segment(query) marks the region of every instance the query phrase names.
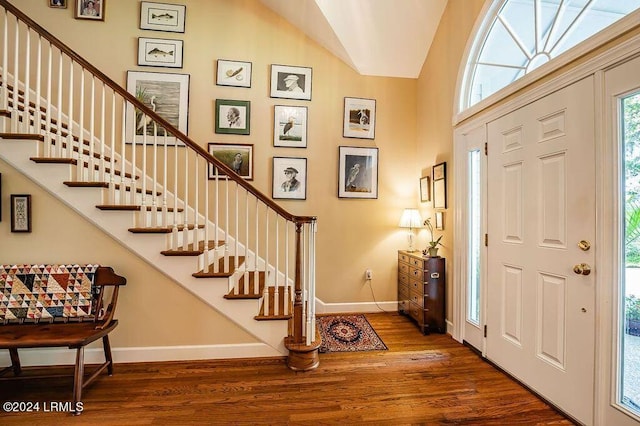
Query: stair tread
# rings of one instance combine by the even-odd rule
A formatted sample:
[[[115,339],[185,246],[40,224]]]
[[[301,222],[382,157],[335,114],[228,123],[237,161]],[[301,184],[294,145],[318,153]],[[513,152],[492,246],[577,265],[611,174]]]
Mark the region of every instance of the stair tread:
[[[269,308],[269,312],[265,313],[264,308],[264,299],[261,305],[258,315],[254,316],[255,320],[263,321],[268,320],[285,320],[291,318],[291,314],[284,314],[280,313],[276,316],[274,308],[275,292],[275,287],[272,286],[268,288]],[[278,286],[278,303],[279,309],[281,312],[285,303],[288,303],[288,312],[292,313],[292,305],[291,300],[285,302],[285,295],[284,286]]]
[[[96,207],[101,210],[114,211],[122,210],[127,211],[138,211],[142,209],[141,205],[122,204],[120,205],[97,205]],[[167,207],[167,212],[174,212],[176,209],[173,207]],[[148,205],[146,208],[147,211],[151,211],[153,207]],[[156,207],[159,212],[162,212],[162,207]],[[182,212],[185,210],[182,208],[178,208],[177,211]]]
[[[174,230],[173,224],[169,226],[149,227],[141,227],[129,228],[128,231],[134,233],[170,233]],[[184,230],[185,224],[177,225],[178,232]],[[186,226],[190,230],[194,229],[196,225],[190,224]],[[204,225],[198,225],[198,229],[204,228]]]
[[[70,187],[92,187],[109,188],[109,182],[100,182],[96,181],[92,182],[88,181],[66,181],[62,183]],[[152,195],[161,196],[162,192],[158,191],[154,194],[152,190],[146,190],[146,195]],[[121,189],[122,185],[118,184],[114,184],[114,188],[117,190]],[[126,185],[124,188],[126,192],[131,190],[131,186]],[[136,188],[136,193],[142,193],[142,188]]]
[[[186,250],[181,247],[177,249],[171,250],[164,250],[160,253],[166,256],[196,256],[204,253],[204,241],[200,241],[198,244],[198,249],[194,250],[193,243],[189,244]],[[216,240],[208,240],[208,249],[210,250],[216,247],[223,246],[225,242],[223,241],[218,241],[216,245]]]
[[[0,138],[3,139],[8,139],[29,140],[33,140],[44,141],[44,136],[39,134],[23,133],[0,133]]]
[[[224,272],[224,257],[221,257],[218,262],[218,272],[214,272],[213,264],[209,266],[208,270],[202,270],[198,272],[192,274],[193,277],[198,278],[209,278],[230,277],[235,271],[233,256],[228,258],[229,264],[229,272]],[[238,265],[243,264],[245,259],[244,256],[238,256]]]
[[[237,286],[237,293],[233,289],[223,297],[227,299],[258,299],[262,297],[264,289],[265,277],[265,271],[258,271],[258,292],[255,291],[255,271],[249,271],[241,276],[238,280]],[[247,289],[245,292],[245,278],[248,274],[248,280]]]

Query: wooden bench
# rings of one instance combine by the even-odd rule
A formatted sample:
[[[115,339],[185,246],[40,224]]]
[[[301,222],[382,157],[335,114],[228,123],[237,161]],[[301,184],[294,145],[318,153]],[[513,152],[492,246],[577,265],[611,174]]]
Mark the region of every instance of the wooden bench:
[[[51,376],[39,375],[20,375],[26,368],[21,367],[18,350],[24,348],[65,347],[76,350],[73,390],[73,400],[74,414],[80,414],[82,390],[107,368],[109,376],[113,374],[113,363],[108,335],[119,323],[114,318],[119,286],[126,284],[126,279],[114,273],[111,267],[92,265],[0,265],[0,349],[9,349],[11,366],[0,370],[0,380],[41,378]],[[102,337],[105,361],[85,378],[84,367],[84,347]]]

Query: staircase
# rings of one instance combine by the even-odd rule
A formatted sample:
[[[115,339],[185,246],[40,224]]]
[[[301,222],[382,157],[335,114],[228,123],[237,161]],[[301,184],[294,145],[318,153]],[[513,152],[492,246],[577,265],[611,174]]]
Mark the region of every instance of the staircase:
[[[289,367],[295,370],[308,370],[317,367],[320,339],[315,329],[315,217],[292,215],[255,188],[148,106],[151,94],[137,92],[137,97],[129,93],[5,0],[0,2],[0,157],[150,264],[272,348],[273,355],[287,355]],[[153,94],[155,102],[172,102],[171,98],[160,89]]]

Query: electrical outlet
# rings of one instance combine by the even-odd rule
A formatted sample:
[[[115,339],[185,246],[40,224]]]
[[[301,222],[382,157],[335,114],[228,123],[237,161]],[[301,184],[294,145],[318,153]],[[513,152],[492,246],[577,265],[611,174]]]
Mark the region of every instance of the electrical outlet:
[[[367,269],[365,272],[365,279],[368,280],[372,280],[372,271],[371,269]]]

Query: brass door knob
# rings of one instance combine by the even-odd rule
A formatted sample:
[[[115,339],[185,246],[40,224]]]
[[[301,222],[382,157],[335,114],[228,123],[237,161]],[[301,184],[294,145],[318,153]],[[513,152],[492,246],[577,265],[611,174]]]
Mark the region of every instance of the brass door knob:
[[[586,240],[582,240],[578,243],[578,247],[583,251],[587,251],[591,248],[591,244],[587,241]]]
[[[582,264],[576,264],[573,268],[574,273],[578,274],[579,275],[583,275],[587,276],[591,273],[591,269],[589,265],[585,263],[580,263]]]

